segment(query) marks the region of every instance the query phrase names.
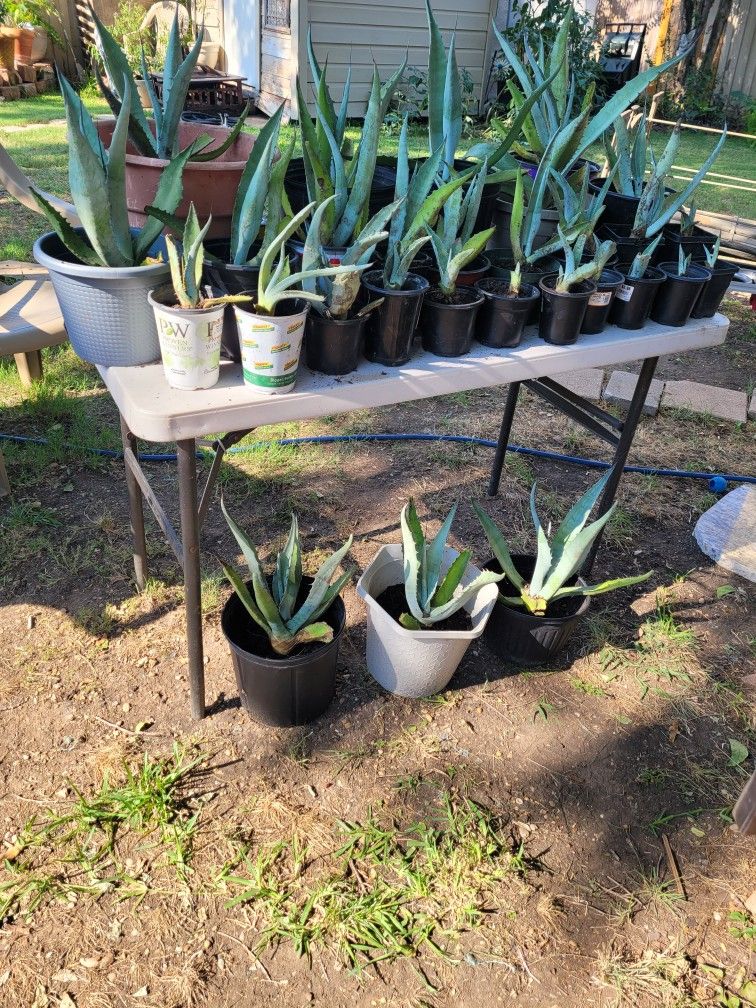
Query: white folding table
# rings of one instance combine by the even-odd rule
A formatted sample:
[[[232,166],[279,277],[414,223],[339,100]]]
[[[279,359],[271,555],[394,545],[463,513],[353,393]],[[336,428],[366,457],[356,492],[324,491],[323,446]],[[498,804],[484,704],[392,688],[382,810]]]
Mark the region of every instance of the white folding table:
[[[161,363],[129,368],[98,368],[119,411],[133,539],[136,583],[142,588],[148,575],[143,506],[146,500],[183,569],[192,715],[199,718],[205,715],[204,676],[200,586],[200,530],[209,505],[225,450],[252,431],[268,425],[423,399],[464,390],[509,385],[489,487],[491,496],[497,491],[521,383],[615,447],[612,472],[599,505],[599,514],[611,507],[659,356],[718,345],[725,341],[729,323],[722,314],[674,328],[651,323],[638,332],[609,327],[601,335],[583,336],[572,346],[558,347],[542,342],[531,328],[517,349],[492,350],[478,344],[463,358],[444,359],[419,351],[407,365],[394,369],[364,361],[356,372],[338,379],[309,372],[302,363],[295,389],[288,394],[269,396],[243,384],[240,365],[224,361],[218,384],[209,390],[181,391],[167,386]],[[602,367],[638,360],[644,361],[625,420],[620,420],[555,382],[554,376],[585,368]],[[138,458],[138,441],[175,443],[177,452],[180,528],[177,532],[152,488]],[[197,439],[217,435],[212,465],[201,495],[197,483]]]

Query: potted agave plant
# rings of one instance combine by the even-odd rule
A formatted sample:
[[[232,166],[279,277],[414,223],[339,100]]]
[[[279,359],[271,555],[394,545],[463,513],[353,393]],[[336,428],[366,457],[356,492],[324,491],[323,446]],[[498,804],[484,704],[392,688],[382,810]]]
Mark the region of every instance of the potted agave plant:
[[[704,286],[712,277],[712,273],[705,267],[691,263],[691,254],[685,255],[683,247],[679,246],[678,259],[677,263],[661,262],[658,267],[665,277],[652,306],[651,319],[665,325],[680,327],[687,322]]]
[[[466,193],[459,187],[444,202],[437,226],[426,225],[438,268],[438,281],[426,293],[421,312],[420,325],[423,348],[437,356],[456,357],[470,352],[477,314],[485,299],[474,285],[487,274],[489,263],[482,253],[494,232],[494,227],[473,234],[488,165],[483,161]],[[464,281],[460,283],[460,275],[468,267]]]
[[[290,531],[284,548],[278,553],[272,578],[267,578],[251,540],[230,516],[221,498],[222,511],[246,561],[250,579],[246,580],[233,565],[220,561],[225,575],[234,589],[222,612],[221,626],[230,648],[242,705],[253,718],[266,724],[284,727],[308,723],[323,713],[333,699],[339,645],[345,629],[346,613],[340,594],[354,572],[346,571],[334,579],[338,566],[351,548],[352,537],[323,562],[314,577],[303,576],[301,544],[297,516],[292,514]]]
[[[677,261],[680,249],[695,262],[703,261],[706,243],[713,244],[716,239],[716,235],[695,224],[697,208],[692,202],[689,208],[681,207],[680,212],[680,218],[676,226],[668,225],[663,232],[664,238],[662,259],[670,261]]]
[[[129,228],[125,179],[125,157],[130,106],[129,94],[121,107],[108,150],[104,148],[91,117],[71,85],[61,73],[60,82],[65,102],[68,128],[69,186],[82,227],[74,227],[37,189],[32,191],[37,204],[53,230],[41,236],[34,245],[34,258],[48,270],[62,311],[68,336],[76,353],[87,362],[108,366],[132,366],[159,359],[160,352],[154,315],[147,300],[147,291],[168,280],[170,269],[164,258],[165,246],[161,236],[162,222],[148,218],[141,229]],[[182,172],[195,147],[191,146],[166,164],[154,197],[154,205],[167,214],[174,212],[182,196]]]
[[[505,579],[499,586],[498,599],[486,629],[484,641],[494,653],[506,659],[528,666],[538,665],[548,661],[562,650],[588,611],[591,597],[648,580],[652,573],[608,580],[589,586],[579,575],[580,569],[602,529],[610,519],[616,505],[591,524],[586,523],[611,474],[610,469],[568,512],[550,541],[540,522],[536,508],[534,483],[530,497],[530,508],[538,543],[537,556],[511,554],[503,535],[489,516],[476,503],[474,507],[495,557],[483,565],[485,569],[504,573]]]
[[[646,146],[645,129],[645,117],[641,117],[637,126],[630,130],[619,116],[614,123],[614,146],[605,141],[609,167],[614,171],[614,184],[634,208],[632,222],[628,224],[611,223],[606,218],[602,224],[601,236],[615,241],[618,251],[618,265],[621,270],[629,265],[655,235],[661,234],[681,207],[689,202],[695,191],[722,149],[727,133],[725,128],[714,148],[704,163],[681,191],[675,192],[668,187],[667,181],[678,151],[680,139],[680,125],[674,128],[660,157],[655,159],[650,148]],[[651,162],[651,172],[645,176],[647,152]]]
[[[470,563],[470,551],[457,552],[446,545],[456,511],[453,507],[434,539],[427,540],[412,500],[401,512],[402,545],[384,545],[365,570],[357,585],[357,591],[367,604],[367,666],[372,676],[386,689],[401,696],[414,697],[429,696],[444,690],[472,641],[482,634],[498,594],[493,584],[501,579],[501,574],[480,571]]]
[[[711,274],[711,278],[704,284],[693,310],[691,317],[696,318],[710,318],[717,312],[730,284],[738,269],[736,265],[719,257],[721,239],[718,237],[711,248],[704,247],[705,263]]]
[[[654,252],[662,237],[659,233],[656,238],[641,252],[636,255],[630,267],[622,272],[624,280],[617,288],[610,308],[609,321],[621,328],[633,330],[641,329],[645,325],[660,286],[665,278],[665,274],[658,269],[649,265]]]
[[[153,110],[152,118],[148,119],[142,106],[137,85],[127,56],[94,12],[95,41],[107,77],[106,81],[95,59],[93,65],[98,84],[113,114],[117,116],[127,96],[129,101],[129,148],[126,154],[126,184],[130,224],[137,226],[145,222],[148,206],[154,205],[154,196],[168,161],[187,148],[192,148],[186,171],[184,199],[174,212],[184,221],[191,201],[202,219],[214,216],[209,238],[228,235],[233,203],[254,139],[241,131],[249,108],[242,114],[233,128],[185,122],[181,118],[192,76],[198,61],[204,34],[201,30],[189,53],[183,59],[178,10],[176,12],[166,46],[161,94],[157,93],[142,53],[142,73]],[[96,127],[102,140],[108,144],[113,122],[99,120]],[[201,134],[206,141],[200,146],[195,143]]]
[[[323,302],[324,295],[303,288],[304,283],[323,277],[338,277],[364,267],[346,266],[333,266],[292,273],[290,261],[285,248],[287,240],[304,222],[313,210],[314,204],[309,204],[289,221],[269,244],[260,263],[256,294],[249,306],[234,305],[241,348],[243,380],[265,394],[288,393],[295,385],[309,303]]]
[[[336,197],[332,196],[323,202],[314,213],[307,235],[302,256],[303,272],[306,277],[302,284],[303,289],[322,296],[322,300],[312,301],[312,309],[307,318],[305,347],[308,368],[330,375],[344,375],[358,367],[364,348],[364,329],[370,313],[380,307],[382,299],[372,301],[358,308],[357,303],[362,272],[370,267],[370,258],[376,245],[388,238],[388,232],[384,230],[399,204],[394,203],[380,210],[365,226],[341,258],[342,274],[332,277],[320,271],[330,266],[328,255],[319,240],[320,220]]]
[[[171,284],[149,292],[149,300],[154,310],[166,379],[171,387],[188,390],[209,388],[218,383],[221,339],[225,306],[230,303],[243,303],[252,300],[250,295],[228,295],[214,296],[209,287],[203,295],[202,280],[204,256],[203,240],[211,225],[211,218],[201,229],[194,206],[191,203],[183,232],[183,246],[179,252],[172,236],[165,237],[171,273]]]
[[[558,233],[562,241],[565,262],[560,267],[556,276],[541,278],[540,285],[543,300],[539,322],[539,335],[547,342],[558,345],[569,345],[577,340],[591,297],[597,290],[593,278],[601,274],[606,264],[616,250],[613,242],[607,241],[598,245],[593,258],[582,262],[587,237],[586,233],[580,234],[573,244],[566,238],[560,226]]]

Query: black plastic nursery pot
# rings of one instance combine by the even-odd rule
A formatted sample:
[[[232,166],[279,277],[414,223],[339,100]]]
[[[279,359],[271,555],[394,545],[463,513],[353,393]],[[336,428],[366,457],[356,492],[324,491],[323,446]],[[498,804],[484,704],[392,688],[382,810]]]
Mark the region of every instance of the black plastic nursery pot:
[[[412,273],[408,274],[402,290],[393,290],[383,287],[383,274],[381,270],[371,270],[362,275],[363,303],[383,298],[383,303],[369,314],[366,328],[365,355],[368,359],[386,366],[400,366],[408,362],[411,356],[413,340],[425,294],[430,285],[426,278]]]
[[[555,290],[556,276],[543,277],[539,284],[542,296],[541,314],[539,321],[539,337],[554,345],[570,345],[577,341],[590,296],[596,291],[596,286],[591,280],[572,285],[568,292],[562,293]]]
[[[443,294],[436,288],[431,288],[424,299],[419,325],[422,341],[423,349],[438,356],[451,358],[466,355],[471,349],[478,311],[484,302],[483,295],[475,288],[459,288],[454,292],[453,301],[446,301]]]
[[[220,282],[229,294],[255,293],[257,286],[260,268],[247,265],[236,265],[230,262],[230,242],[225,239],[213,239],[205,243],[205,249],[219,261],[205,261],[204,275],[207,281],[214,287]],[[233,305],[227,305],[224,312],[221,351],[223,357],[239,362],[241,358],[238,329]]]
[[[487,277],[478,282],[476,288],[484,300],[478,311],[475,329],[475,339],[484,345],[495,348],[505,348],[516,347],[521,341],[524,328],[533,305],[540,300],[540,291],[533,284],[521,283],[519,296],[513,297],[508,294],[509,280],[496,277]]]
[[[607,191],[604,201],[604,209],[600,219],[603,226],[616,226],[629,229],[633,226],[639,202],[639,197],[624,195],[611,188]],[[594,197],[599,194],[604,183],[603,177],[589,182],[589,190]]]
[[[694,261],[703,261],[705,256],[705,247],[711,248],[716,242],[717,236],[713,233],[694,225],[691,235],[681,235],[678,227],[666,227],[663,232],[663,241],[660,245],[663,260],[678,262],[681,248],[684,256],[691,255]]]
[[[523,608],[508,606],[501,601],[501,596],[517,596],[517,591],[506,578],[498,584],[500,596],[491,614],[483,635],[485,643],[494,654],[506,660],[528,667],[532,667],[548,663],[563,649],[587,614],[590,603],[589,596],[568,598],[555,603],[554,612],[559,615],[551,615],[535,616]],[[534,556],[514,554],[512,558],[515,568],[527,581],[532,575],[535,563]],[[482,565],[483,569],[501,572],[501,567],[495,558]]]
[[[490,272],[491,265],[487,256],[482,255],[477,257],[463,269],[459,272],[456,282],[456,287],[473,287]],[[427,278],[431,286],[438,284],[440,275],[436,264],[434,260],[428,265],[418,267],[418,272]]]
[[[605,268],[596,282],[596,291],[590,295],[580,332],[584,334],[597,334],[603,331],[607,323],[611,306],[616,290],[624,281],[623,274],[615,270]]]
[[[335,692],[335,681],[339,644],[345,628],[346,613],[343,601],[338,597],[320,618],[332,627],[335,636],[330,644],[310,644],[302,646],[286,657],[274,656],[266,636],[252,620],[235,592],[225,604],[221,618],[221,627],[230,649],[242,706],[252,718],[267,725],[285,727],[306,724],[321,715],[331,703]],[[313,579],[305,577],[302,581],[304,592],[308,592]]]
[[[597,230],[596,234],[602,240],[612,240],[616,246],[616,260],[614,264],[619,271],[624,273],[631,265],[636,255],[643,252],[649,243],[647,239],[632,236],[630,227],[624,227],[617,225],[609,226],[602,223]]]
[[[369,204],[369,212],[371,216],[393,201],[396,178],[396,169],[377,162],[371,184]],[[309,203],[304,165],[302,158],[292,158],[287,169],[285,180],[285,186],[292,210],[295,214]]]
[[[617,287],[609,312],[609,322],[625,329],[632,330],[642,329],[648,318],[657,292],[665,277],[661,270],[650,266],[641,278],[630,278],[624,273],[624,282]]]
[[[363,355],[365,339],[366,316],[342,320],[329,318],[312,311],[308,315],[306,326],[305,345],[306,364],[310,369],[329,375],[344,375],[356,369]]]
[[[713,274],[701,265],[690,264],[685,274],[681,276],[677,275],[678,264],[671,262],[659,263],[659,270],[665,274],[665,279],[658,291],[651,310],[651,318],[660,324],[677,327],[685,325],[688,320],[703,287]]]
[[[710,318],[717,312],[733,278],[738,271],[738,267],[734,264],[718,259],[714,267],[710,269],[711,277],[704,285],[700,292],[691,314],[691,318]]]

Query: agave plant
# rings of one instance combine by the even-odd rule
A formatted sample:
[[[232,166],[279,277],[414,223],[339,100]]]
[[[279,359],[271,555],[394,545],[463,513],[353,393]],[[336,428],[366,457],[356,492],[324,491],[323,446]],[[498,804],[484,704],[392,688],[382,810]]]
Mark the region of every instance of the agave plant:
[[[84,232],[81,236],[53,205],[37,190],[32,187],[32,193],[41,212],[71,254],[86,265],[118,267],[143,265],[162,230],[162,222],[155,218],[148,219],[140,231],[134,234],[129,226],[125,182],[125,160],[131,99],[127,92],[118,114],[109,149],[104,148],[90,114],[64,75],[59,74],[60,86],[64,98],[68,131],[69,187]],[[172,215],[183,195],[182,172],[191,155],[209,141],[202,137],[171,160],[161,174],[154,202],[160,213]]]
[[[269,584],[254,547],[248,537],[229,514],[221,497],[221,508],[227,523],[241,550],[248,568],[253,590],[248,588],[244,578],[232,565],[219,561],[226,576],[251,618],[267,635],[272,648],[277,655],[286,656],[299,645],[312,642],[329,643],[333,638],[333,629],[325,622],[319,620],[350,579],[353,571],[348,571],[333,580],[337,568],[352,546],[352,535],[344,545],[325,560],[315,576],[307,597],[297,609],[297,604],[302,584],[302,554],[297,516],[292,514],[290,530],[285,546],[277,555],[274,574]]]
[[[530,509],[537,536],[537,552],[535,566],[529,584],[517,571],[505,539],[491,518],[475,503],[474,510],[482,525],[491,548],[508,580],[520,594],[516,596],[499,598],[507,605],[522,607],[535,616],[546,616],[550,604],[564,598],[576,596],[592,596],[640,583],[648,579],[652,572],[637,576],[612,579],[593,585],[570,584],[582,567],[597,537],[613,514],[616,503],[594,522],[586,524],[592,510],[610,478],[611,469],[583,495],[569,511],[549,542],[550,529],[543,530],[535,504],[536,483],[532,488],[530,496]]]
[[[721,151],[727,136],[726,125],[715,146],[702,166],[679,192],[666,193],[668,178],[676,157],[680,140],[680,124],[675,126],[658,161],[652,149],[645,141],[645,118],[641,119],[631,134],[622,118],[618,116],[613,125],[613,137],[611,143],[604,139],[605,150],[608,154],[608,164],[615,170],[620,193],[638,196],[639,201],[632,229],[632,236],[649,239],[660,232],[670,221],[676,212],[688,203]],[[651,173],[645,178],[646,154],[651,162]]]
[[[681,277],[686,275],[692,259],[692,254],[685,255],[682,245],[678,250],[678,270],[677,275]]]
[[[478,212],[488,164],[484,161],[478,170],[466,193],[458,187],[445,199],[440,218],[440,227],[434,228],[430,223],[426,224],[439,271],[438,287],[446,297],[450,297],[456,288],[456,282],[460,271],[482,253],[496,228],[473,233]]]
[[[679,231],[681,236],[691,237],[694,234],[697,209],[692,201],[690,206],[687,210],[682,206],[680,213]]]
[[[90,6],[90,14],[94,22],[96,44],[108,79],[107,84],[96,60],[92,61],[98,85],[113,113],[117,117],[127,98],[129,103],[129,136],[141,155],[152,158],[169,159],[178,155],[180,146],[179,126],[191,80],[196,66],[205,33],[202,28],[187,56],[182,59],[182,45],[180,35],[178,9],[175,14],[165,51],[162,96],[158,98],[142,51],[142,76],[149,95],[153,111],[154,134],[142,107],[136,84],[127,56]],[[249,104],[223,143],[209,150],[194,149],[191,156],[193,161],[209,161],[218,157],[234,143],[241,130],[249,110]]]
[[[341,319],[348,318],[360,290],[360,274],[370,266],[370,258],[377,244],[388,238],[388,231],[383,230],[399,208],[401,201],[397,201],[382,209],[368,222],[342,257],[341,264],[345,271],[333,277],[325,274],[311,275],[329,266],[329,259],[319,240],[321,219],[334,197],[330,197],[316,209],[309,227],[304,247],[302,260],[303,272],[309,276],[302,283],[303,290],[322,295],[323,300],[313,302],[314,310],[328,318]],[[380,305],[383,299],[378,299],[363,307],[356,315],[364,315]]]
[[[324,295],[302,286],[323,277],[335,278],[367,267],[350,265],[340,266],[318,267],[292,273],[289,260],[284,244],[298,228],[302,226],[311,213],[315,204],[310,203],[291,219],[279,232],[267,247],[260,263],[255,311],[264,315],[274,315],[277,302],[294,297],[316,303],[324,302]],[[274,266],[277,255],[279,260]]]
[[[249,295],[226,295],[218,297],[203,295],[200,286],[203,271],[204,257],[203,241],[213,219],[211,217],[201,229],[193,202],[189,208],[183,233],[183,244],[180,250],[171,234],[166,236],[166,244],[171,273],[173,290],[180,308],[187,310],[203,310],[229,303],[243,303],[253,300]]]
[[[637,254],[634,258],[627,275],[628,279],[639,279],[643,277],[649,265],[651,259],[663,235],[659,234],[642,252]]]
[[[299,81],[297,81],[297,99],[306,183],[310,201],[319,205],[331,196],[336,196],[321,220],[320,240],[325,246],[347,247],[368,220],[370,192],[377,159],[380,131],[384,116],[407,61],[383,85],[374,67],[370,94],[355,158],[347,160],[342,152],[349,99],[349,78],[346,83],[340,107],[337,114],[326,80],[327,64],[321,68],[314,55],[310,38],[307,45],[317,96],[314,121],[310,116]]]
[[[609,260],[616,253],[616,244],[612,241],[601,242],[597,245],[593,258],[586,262],[582,262],[588,235],[582,232],[572,244],[565,236],[560,227],[558,232],[562,241],[562,248],[565,259],[565,266],[560,265],[554,291],[561,293],[568,293],[574,285],[600,275]]]
[[[721,236],[718,236],[714,244],[711,248],[704,246],[704,253],[706,264],[709,269],[714,269],[718,260],[721,242]]]
[[[409,611],[400,615],[398,622],[407,629],[420,630],[447,619],[460,609],[481,587],[501,580],[503,576],[492,572],[483,572],[465,587],[460,587],[472,554],[466,550],[460,553],[443,575],[444,552],[456,511],[456,504],[452,509],[434,538],[427,541],[413,501],[411,498],[400,514],[403,546],[405,596]]]

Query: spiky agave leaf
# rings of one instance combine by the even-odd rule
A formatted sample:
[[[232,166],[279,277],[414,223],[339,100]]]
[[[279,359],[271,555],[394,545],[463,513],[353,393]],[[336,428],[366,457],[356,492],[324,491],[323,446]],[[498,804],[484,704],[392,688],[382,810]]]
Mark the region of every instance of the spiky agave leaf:
[[[257,136],[242,174],[233,207],[231,227],[231,261],[239,266],[247,261],[250,249],[260,230],[270,181],[271,169],[277,148],[281,121],[285,103],[283,103],[263,126]]]
[[[291,617],[294,605],[298,595],[302,578],[302,569],[301,550],[298,521],[296,514],[292,513],[289,533],[285,546],[277,555],[276,567],[272,583],[273,594],[283,620],[288,621]]]

